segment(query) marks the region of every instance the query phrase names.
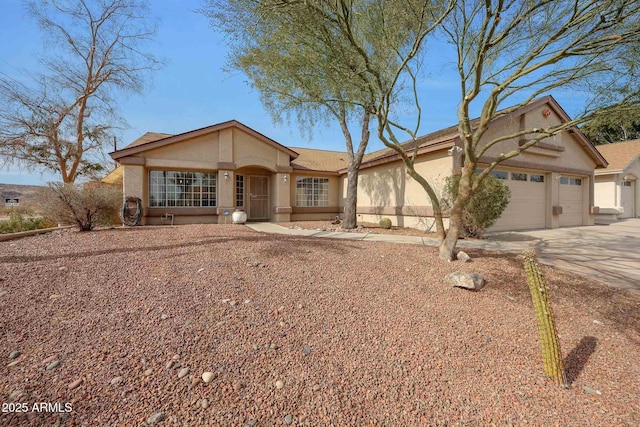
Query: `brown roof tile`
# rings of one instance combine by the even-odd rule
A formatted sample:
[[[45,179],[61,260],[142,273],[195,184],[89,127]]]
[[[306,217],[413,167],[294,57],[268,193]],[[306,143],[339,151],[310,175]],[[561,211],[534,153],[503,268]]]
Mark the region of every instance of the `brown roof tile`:
[[[123,148],[130,148],[138,146],[147,143],[173,136],[172,134],[161,133],[153,132],[146,132],[146,133],[125,147]]]
[[[602,154],[609,163],[608,167],[604,169],[600,169],[595,172],[601,174],[613,171],[623,170],[634,160],[640,156],[640,139],[635,140],[627,141],[596,146],[597,150]]]
[[[347,167],[348,163],[348,156],[346,152],[331,151],[296,147],[288,147],[292,150],[299,153],[299,157],[292,161],[292,166],[295,170],[326,171],[337,171]]]

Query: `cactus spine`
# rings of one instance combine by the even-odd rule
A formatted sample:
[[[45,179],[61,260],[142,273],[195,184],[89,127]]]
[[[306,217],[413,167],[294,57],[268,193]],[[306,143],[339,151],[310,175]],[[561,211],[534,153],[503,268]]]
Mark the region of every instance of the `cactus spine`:
[[[553,379],[556,384],[567,387],[568,385],[565,373],[563,367],[562,355],[561,351],[553,314],[549,301],[547,287],[540,267],[537,260],[537,255],[534,249],[523,252],[525,270],[528,284],[532,297],[534,309],[537,317],[544,368],[547,375]]]

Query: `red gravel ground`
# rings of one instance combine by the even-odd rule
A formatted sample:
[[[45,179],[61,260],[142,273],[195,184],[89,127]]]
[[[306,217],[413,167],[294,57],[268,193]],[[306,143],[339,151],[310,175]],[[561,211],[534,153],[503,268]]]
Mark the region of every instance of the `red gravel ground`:
[[[545,267],[571,386],[570,390],[560,389],[544,376],[535,319],[519,257],[471,251],[474,261],[468,264],[440,262],[434,248],[366,242],[343,241],[260,234],[242,226],[197,225],[171,227],[144,227],[81,233],[64,231],[0,243],[0,372],[1,425],[140,426],[159,411],[165,413],[161,426],[270,425],[346,426],[501,425],[619,426],[640,424],[640,294],[616,290]],[[488,282],[481,292],[471,292],[447,286],[442,277],[454,270],[479,271]],[[71,413],[32,412],[33,404],[41,402],[71,404]],[[209,384],[198,380],[206,370],[216,374]],[[46,372],[44,359],[59,360],[57,367]],[[29,408],[29,416],[15,411],[23,404]],[[190,373],[178,379],[178,372],[186,366]],[[16,350],[22,353],[16,360],[7,357]]]

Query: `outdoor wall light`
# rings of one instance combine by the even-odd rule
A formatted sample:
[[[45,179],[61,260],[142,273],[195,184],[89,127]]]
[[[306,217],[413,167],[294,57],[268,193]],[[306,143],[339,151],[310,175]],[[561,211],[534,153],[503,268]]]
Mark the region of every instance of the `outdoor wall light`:
[[[227,171],[225,171],[224,174],[225,181],[227,181],[229,178],[229,172]]]
[[[283,178],[284,183],[287,183],[288,181],[288,176],[289,175],[285,174],[284,173]]]

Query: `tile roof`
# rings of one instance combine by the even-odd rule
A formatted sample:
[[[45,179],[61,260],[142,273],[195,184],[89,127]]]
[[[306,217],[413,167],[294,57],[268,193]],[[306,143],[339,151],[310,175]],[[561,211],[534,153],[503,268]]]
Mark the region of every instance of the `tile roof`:
[[[172,134],[161,133],[151,132],[146,132],[146,133],[125,147],[123,149],[135,147],[147,143],[173,136]]]
[[[292,150],[299,153],[299,157],[291,162],[292,167],[296,170],[325,171],[337,171],[346,168],[348,164],[348,156],[346,152],[331,151],[296,147],[288,147]]]
[[[596,174],[605,174],[609,172],[623,170],[634,160],[640,157],[640,139],[601,145],[596,146],[597,150],[604,156],[609,163],[607,168],[596,170]]]

